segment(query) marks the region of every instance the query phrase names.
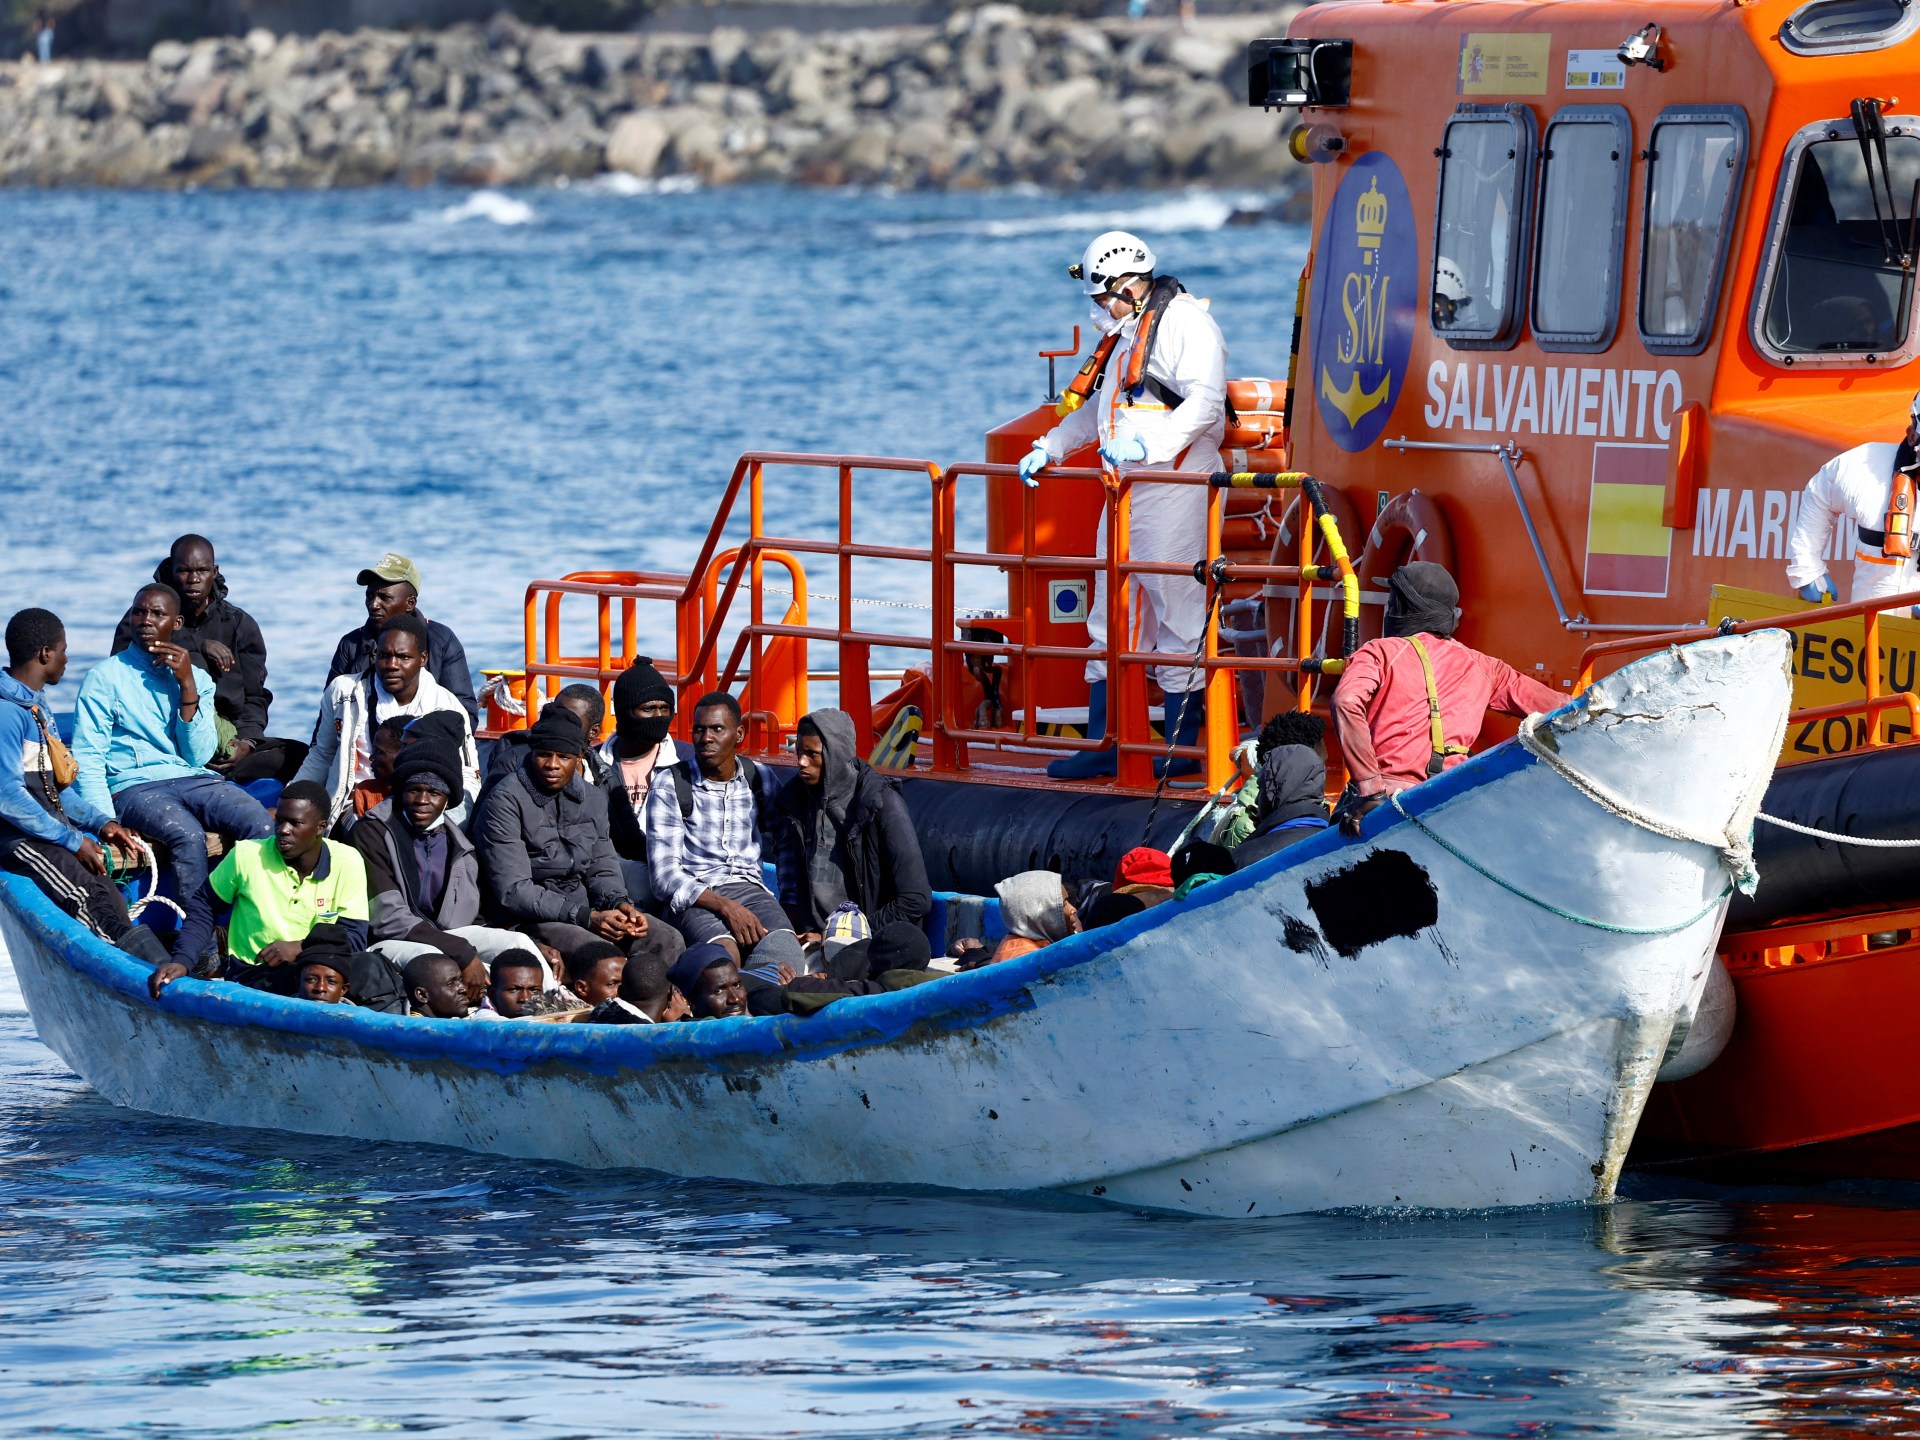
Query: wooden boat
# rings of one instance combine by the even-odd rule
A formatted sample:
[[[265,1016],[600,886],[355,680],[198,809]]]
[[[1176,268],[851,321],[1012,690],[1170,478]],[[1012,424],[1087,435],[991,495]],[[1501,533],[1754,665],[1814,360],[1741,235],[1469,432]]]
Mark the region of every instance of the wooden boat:
[[[116,1104],[206,1121],[782,1184],[869,1184],[1073,1192],[1131,1205],[1232,1217],[1361,1205],[1475,1207],[1609,1198],[1650,1084],[1697,1004],[1752,811],[1776,750],[1788,700],[1784,638],[1763,632],[1662,652],[1619,671],[1515,740],[1461,765],[1369,817],[1361,840],[1327,831],[1188,896],[1024,957],[883,996],[841,1000],[821,1013],[652,1027],[555,1026],[395,1017],[184,980],[150,1001],[145,968],[71,924],[23,879],[0,876],[0,926],[41,1039]]]

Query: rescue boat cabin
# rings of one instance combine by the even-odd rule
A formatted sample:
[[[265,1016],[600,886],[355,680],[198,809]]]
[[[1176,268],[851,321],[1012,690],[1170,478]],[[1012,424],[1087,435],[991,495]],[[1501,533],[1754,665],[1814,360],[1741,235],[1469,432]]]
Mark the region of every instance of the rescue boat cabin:
[[[526,674],[548,696],[572,678],[609,682],[636,652],[674,671],[685,704],[712,687],[741,693],[755,752],[777,758],[810,702],[846,708],[878,764],[942,780],[1071,791],[1039,776],[1048,756],[1086,747],[1086,659],[1108,659],[1118,778],[1077,787],[1121,801],[1155,794],[1159,696],[1147,672],[1168,658],[1135,650],[1127,581],[1140,573],[1185,574],[1208,588],[1207,709],[1200,784],[1225,784],[1234,740],[1278,708],[1315,705],[1320,675],[1381,626],[1388,574],[1411,557],[1444,562],[1461,582],[1464,639],[1571,693],[1643,637],[1708,621],[1716,586],[1786,597],[1785,551],[1807,477],[1843,448],[1900,437],[1920,375],[1915,256],[1920,255],[1920,73],[1920,9],[1897,0],[1676,0],[1647,13],[1588,0],[1548,4],[1351,0],[1301,11],[1286,37],[1254,44],[1248,100],[1278,111],[1274,133],[1313,174],[1312,243],[1299,291],[1289,377],[1231,382],[1230,473],[1105,472],[1091,450],[1022,487],[1013,464],[1056,419],[1055,395],[987,434],[984,462],[756,454],[739,461],[691,574],[585,574],[529,587]],[[1209,489],[1209,553],[1193,568],[1130,560],[1129,493],[1143,479]],[[1875,731],[1860,718],[1881,708],[1875,617],[1866,616],[1864,643],[1823,654],[1824,676],[1862,688],[1808,755],[1897,736],[1913,715]],[[768,520],[785,466],[834,468],[840,479],[836,533]],[[882,612],[861,608],[859,574],[875,565],[918,567],[909,598]],[[562,599],[596,596],[599,641],[590,651],[563,643]],[[1110,651],[1090,647],[1085,624],[1096,565],[1105,573]],[[1829,571],[1844,593],[1858,536],[1837,528]],[[672,609],[666,624],[640,620],[651,601]]]

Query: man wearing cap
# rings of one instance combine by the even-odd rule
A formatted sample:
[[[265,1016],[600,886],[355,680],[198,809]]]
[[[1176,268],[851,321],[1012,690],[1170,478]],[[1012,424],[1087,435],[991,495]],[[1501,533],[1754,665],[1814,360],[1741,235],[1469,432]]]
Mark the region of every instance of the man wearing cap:
[[[477,752],[462,703],[425,668],[429,641],[428,625],[418,615],[402,612],[382,622],[370,673],[341,674],[328,684],[312,747],[296,778],[323,784],[331,797],[330,824],[351,825],[355,786],[374,778],[374,738],[379,726],[392,718],[444,713],[463,730],[460,751],[463,779],[460,793],[455,795],[456,821],[465,817],[467,804],[480,790]]]
[[[458,960],[471,989],[486,990],[489,964],[500,954],[526,948],[526,938],[515,931],[480,924],[483,898],[479,861],[473,844],[449,817],[449,807],[466,780],[460,757],[446,745],[431,740],[405,748],[394,764],[393,797],[376,805],[354,825],[349,838],[367,865],[372,949],[400,966],[421,953],[439,952]]]
[[[1920,590],[1913,549],[1916,473],[1920,468],[1920,394],[1911,403],[1907,430],[1900,442],[1869,442],[1845,451],[1828,462],[1807,482],[1786,546],[1786,582],[1806,601],[1827,602],[1838,598],[1828,571],[1835,549],[1853,556],[1850,600],[1856,602]]]
[[[1517,717],[1552,711],[1566,703],[1567,697],[1451,637],[1460,620],[1457,585],[1444,566],[1413,561],[1391,575],[1382,637],[1365,643],[1348,658],[1332,700],[1333,719],[1352,784],[1352,795],[1344,799],[1337,815],[1346,834],[1358,836],[1363,816],[1392,796],[1458,763],[1469,754],[1490,708]]]
[[[380,628],[396,614],[416,614],[421,581],[417,567],[406,557],[389,551],[374,565],[360,571],[355,582],[364,588],[368,620],[339,639],[326,679],[329,685],[341,675],[362,675],[371,668]],[[427,668],[437,682],[460,702],[472,727],[479,726],[480,713],[463,645],[449,627],[421,616],[427,631]]]
[[[558,951],[566,962],[594,939],[615,942],[630,955],[653,953],[670,962],[684,946],[673,926],[650,919],[631,902],[609,835],[605,792],[587,783],[580,771],[587,740],[575,718],[550,706],[530,728],[525,760],[490,786],[476,810],[472,829],[483,881],[487,911],[496,925],[511,926]]]

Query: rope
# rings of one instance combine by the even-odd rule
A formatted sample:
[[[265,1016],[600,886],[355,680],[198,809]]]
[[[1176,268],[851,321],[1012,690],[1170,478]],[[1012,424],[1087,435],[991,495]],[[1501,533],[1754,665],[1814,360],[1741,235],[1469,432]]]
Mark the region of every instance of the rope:
[[[138,851],[145,855],[147,868],[147,893],[128,905],[129,919],[137,920],[149,905],[158,903],[172,910],[183,924],[185,917],[183,907],[172,900],[157,893],[157,858],[153,849],[144,839],[136,836],[133,842]]]
[[[1670,925],[1646,927],[1626,926],[1598,920],[1569,911],[1523,889],[1491,871],[1451,843],[1402,806],[1399,796],[1390,796],[1391,805],[1402,817],[1449,854],[1475,872],[1517,897],[1557,917],[1585,927],[1613,934],[1648,937],[1673,934],[1688,928],[1715,911],[1725,902],[1734,887],[1731,883],[1703,907],[1682,921]]]
[[[850,604],[900,609],[931,613],[932,605],[909,601],[861,597],[855,596],[850,599]],[[837,592],[815,592],[810,590],[805,594],[810,603],[837,602],[840,597]],[[791,588],[762,583],[762,592],[768,594],[779,594],[794,597],[797,593]]]
[[[1705,845],[1720,852],[1722,864],[1741,894],[1752,894],[1759,880],[1753,857],[1753,824],[1773,774],[1771,767],[1757,767],[1744,793],[1738,798],[1728,822],[1718,835],[1694,830],[1658,816],[1624,798],[1594,778],[1574,769],[1559,753],[1557,745],[1539,734],[1547,716],[1531,715],[1521,723],[1517,737],[1522,747],[1602,808],[1639,827],[1668,838]],[[1770,746],[1765,753],[1777,754],[1786,734],[1787,711],[1783,708]]]
[[[1880,839],[1843,834],[1797,823],[1758,812],[1755,819],[1780,828],[1822,840],[1868,848],[1891,849],[1920,848],[1920,839]]]

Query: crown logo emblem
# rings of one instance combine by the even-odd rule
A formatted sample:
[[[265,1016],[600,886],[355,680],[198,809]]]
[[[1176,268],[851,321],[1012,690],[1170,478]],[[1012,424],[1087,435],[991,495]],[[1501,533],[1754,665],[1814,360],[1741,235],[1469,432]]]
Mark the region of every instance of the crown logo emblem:
[[[1388,200],[1379,191],[1378,180],[1375,176],[1370,182],[1368,190],[1360,196],[1356,206],[1357,238],[1364,264],[1372,265],[1383,238],[1388,216]]]

